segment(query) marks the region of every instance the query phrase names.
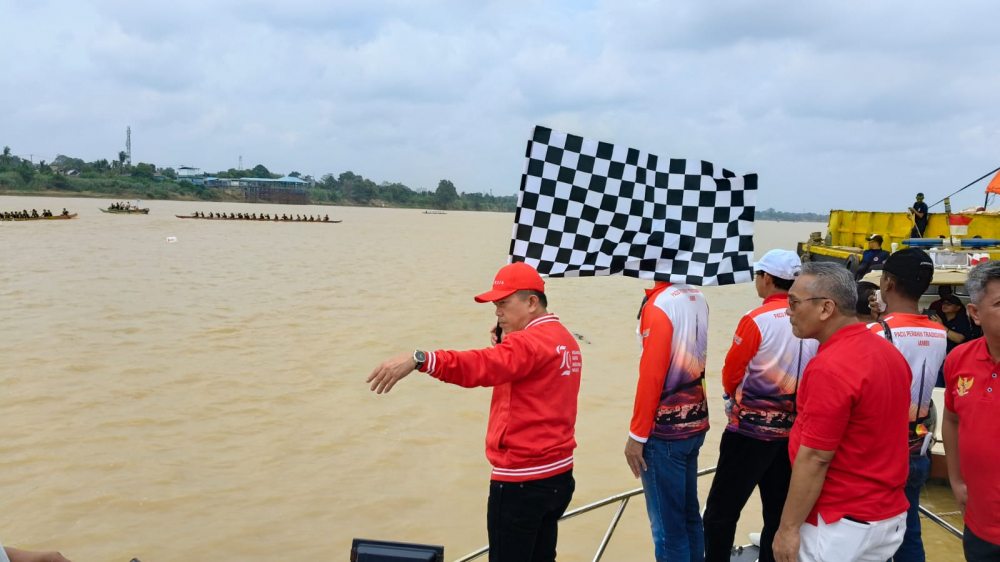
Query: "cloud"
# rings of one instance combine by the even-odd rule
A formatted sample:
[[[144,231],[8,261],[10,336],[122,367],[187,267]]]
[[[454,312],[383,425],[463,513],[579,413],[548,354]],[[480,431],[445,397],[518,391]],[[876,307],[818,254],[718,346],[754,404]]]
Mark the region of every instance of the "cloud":
[[[518,8],[505,3],[381,1],[360,2],[202,0],[140,5],[122,0],[48,1],[0,0],[0,50],[5,60],[0,77],[0,141],[20,153],[63,153],[90,159],[110,157],[123,147],[125,125],[132,126],[134,159],[163,166],[194,165],[210,171],[234,167],[241,154],[247,167],[261,162],[273,170],[319,174],[351,170],[379,181],[398,181],[414,187],[432,187],[446,177],[464,191],[516,192],[529,127],[541,124],[670,156],[706,159],[736,171],[761,173],[760,205],[823,212],[830,208],[903,208],[917,189],[935,200],[996,166],[1000,119],[994,109],[1000,78],[993,68],[1000,46],[991,28],[1000,8],[987,0],[946,6],[924,2],[729,3],[620,1],[538,3]],[[960,205],[979,203],[971,189],[956,201]]]

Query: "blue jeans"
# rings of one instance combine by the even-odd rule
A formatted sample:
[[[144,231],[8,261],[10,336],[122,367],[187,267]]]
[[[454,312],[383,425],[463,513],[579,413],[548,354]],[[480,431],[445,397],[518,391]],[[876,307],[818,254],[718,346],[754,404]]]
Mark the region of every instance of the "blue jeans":
[[[925,554],[921,537],[921,531],[918,507],[920,492],[924,484],[929,479],[930,465],[930,459],[926,456],[921,457],[911,457],[909,461],[909,473],[904,492],[909,502],[906,521],[906,528],[903,542],[892,559],[895,562],[925,562]]]
[[[656,561],[686,562],[704,562],[704,533],[697,492],[697,462],[700,449],[705,439],[705,433],[693,437],[677,440],[664,440],[651,437],[645,444],[642,455],[648,469],[642,473],[642,480],[655,549]]]

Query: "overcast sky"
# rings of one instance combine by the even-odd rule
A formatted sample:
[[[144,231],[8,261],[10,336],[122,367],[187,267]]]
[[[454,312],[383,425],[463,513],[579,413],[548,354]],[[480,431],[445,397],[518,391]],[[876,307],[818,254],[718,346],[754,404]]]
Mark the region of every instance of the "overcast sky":
[[[195,166],[210,171],[262,163],[274,172],[320,175],[350,170],[377,181],[398,181],[415,188],[434,188],[442,177],[451,179],[460,191],[517,192],[528,133],[535,124],[646,150],[664,157],[704,159],[737,172],[760,174],[758,207],[826,213],[830,208],[904,209],[921,189],[932,203],[1000,164],[1000,2],[743,1],[597,2],[356,1],[174,0],[170,2],[0,0],[0,141],[18,155],[50,160],[60,153],[85,159],[112,158],[124,147],[126,125],[132,128],[133,162]],[[981,204],[985,181],[955,199],[958,206]]]

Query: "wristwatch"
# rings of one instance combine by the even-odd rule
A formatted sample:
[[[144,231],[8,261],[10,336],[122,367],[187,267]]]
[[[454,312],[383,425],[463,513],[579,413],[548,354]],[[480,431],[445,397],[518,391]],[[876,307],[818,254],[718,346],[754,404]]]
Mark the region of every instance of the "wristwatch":
[[[426,352],[419,350],[415,350],[412,357],[416,364],[415,369],[420,370],[423,366],[427,360],[427,356]]]

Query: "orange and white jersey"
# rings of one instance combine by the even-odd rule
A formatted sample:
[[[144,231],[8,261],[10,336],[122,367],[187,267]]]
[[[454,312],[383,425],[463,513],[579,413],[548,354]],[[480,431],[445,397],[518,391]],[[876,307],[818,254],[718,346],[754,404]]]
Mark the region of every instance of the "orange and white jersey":
[[[801,375],[809,361],[815,356],[818,346],[817,340],[803,340],[794,336],[786,311],[788,304],[787,293],[769,296],[761,306],[747,313],[738,324],[722,373],[728,419],[727,429],[756,439],[769,440],[788,437],[796,412],[796,395]]]
[[[708,305],[701,291],[696,286],[658,282],[653,289],[646,291],[647,301],[643,307],[637,332],[641,348],[640,371],[630,431],[631,438],[644,443],[650,436],[667,440],[688,438],[706,432],[709,427],[707,402],[704,387],[704,375],[707,352],[708,328]]]
[[[891,342],[909,364],[912,373],[910,415],[910,433],[909,438],[911,455],[919,455],[927,430],[926,426],[921,423],[928,415],[933,388],[947,352],[947,331],[944,326],[920,314],[893,313],[883,319],[892,332]],[[885,337],[884,330],[880,322],[867,325],[875,334]]]

